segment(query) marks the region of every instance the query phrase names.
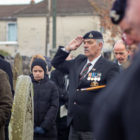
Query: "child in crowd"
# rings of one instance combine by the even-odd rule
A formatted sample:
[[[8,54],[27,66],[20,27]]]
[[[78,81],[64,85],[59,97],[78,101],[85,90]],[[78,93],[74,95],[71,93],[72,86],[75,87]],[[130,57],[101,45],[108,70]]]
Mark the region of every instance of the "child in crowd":
[[[32,71],[31,77],[33,85],[34,95],[34,140],[57,140],[57,136],[56,123],[55,124],[58,109],[59,105],[59,100],[58,91],[56,85],[50,80],[49,79],[47,74],[46,73],[47,69],[46,68],[46,62],[41,57],[39,58],[32,58],[31,63],[31,73]]]

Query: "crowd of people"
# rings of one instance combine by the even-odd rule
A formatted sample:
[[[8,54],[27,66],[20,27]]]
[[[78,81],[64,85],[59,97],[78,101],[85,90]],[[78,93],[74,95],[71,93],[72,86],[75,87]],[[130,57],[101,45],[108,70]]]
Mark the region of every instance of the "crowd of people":
[[[102,49],[104,46],[104,41],[102,33],[98,31],[92,30],[81,36],[79,35],[71,41],[65,46],[59,46],[59,47],[53,59],[49,62],[47,57],[42,56],[38,54],[32,57],[30,68],[31,72],[30,76],[33,84],[34,97],[34,140],[140,140],[140,111],[139,107],[140,101],[140,90],[139,86],[140,72],[140,57],[139,53],[140,33],[140,19],[138,15],[140,11],[140,0],[115,0],[110,13],[110,17],[113,23],[121,27],[122,33],[122,39],[116,41],[113,47],[113,52],[115,59],[114,61],[107,60],[102,55]],[[12,78],[12,71],[9,63],[5,61],[3,57],[0,57],[0,80],[1,78],[0,87],[0,140],[8,140],[8,125],[10,118],[11,111],[14,93]],[[71,52],[76,50],[81,46],[83,46],[84,54],[77,55],[74,59]],[[51,72],[51,64],[56,69]]]

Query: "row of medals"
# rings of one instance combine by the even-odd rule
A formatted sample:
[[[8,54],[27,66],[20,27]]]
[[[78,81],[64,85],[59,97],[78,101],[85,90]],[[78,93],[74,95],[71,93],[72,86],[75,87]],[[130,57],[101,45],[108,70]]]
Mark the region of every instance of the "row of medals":
[[[91,81],[91,85],[92,87],[99,86],[99,83],[101,79],[101,75],[103,75],[101,73],[89,72],[88,75],[87,80]]]

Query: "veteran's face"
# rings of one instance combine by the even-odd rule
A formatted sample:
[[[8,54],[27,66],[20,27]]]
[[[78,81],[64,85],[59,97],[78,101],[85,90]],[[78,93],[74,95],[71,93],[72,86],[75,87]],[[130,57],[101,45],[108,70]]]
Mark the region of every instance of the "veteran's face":
[[[126,62],[128,58],[128,51],[126,49],[124,44],[122,43],[116,43],[114,46],[114,55],[117,60],[118,60],[120,64],[122,64]]]
[[[94,39],[85,39],[84,42],[84,53],[88,58],[90,61],[91,61],[97,57],[101,54],[102,44],[103,43],[99,43]]]
[[[123,33],[123,38],[124,40],[128,45],[137,44],[139,43],[140,38],[136,31],[135,31],[133,27],[131,27],[131,26],[126,19],[125,17],[120,23],[119,25]]]
[[[140,10],[140,1],[138,0],[128,0],[128,7],[126,13],[126,17],[128,21],[132,28],[133,26],[134,29],[137,33],[137,35],[138,33],[140,37],[140,20],[139,16]]]

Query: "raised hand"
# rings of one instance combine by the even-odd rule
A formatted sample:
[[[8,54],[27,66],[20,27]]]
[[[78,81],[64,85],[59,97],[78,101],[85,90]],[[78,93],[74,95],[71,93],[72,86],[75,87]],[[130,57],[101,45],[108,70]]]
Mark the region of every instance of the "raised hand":
[[[80,48],[80,44],[81,45],[83,41],[83,37],[82,36],[78,36],[70,42],[65,48],[68,52],[69,51],[76,50],[79,46]]]

